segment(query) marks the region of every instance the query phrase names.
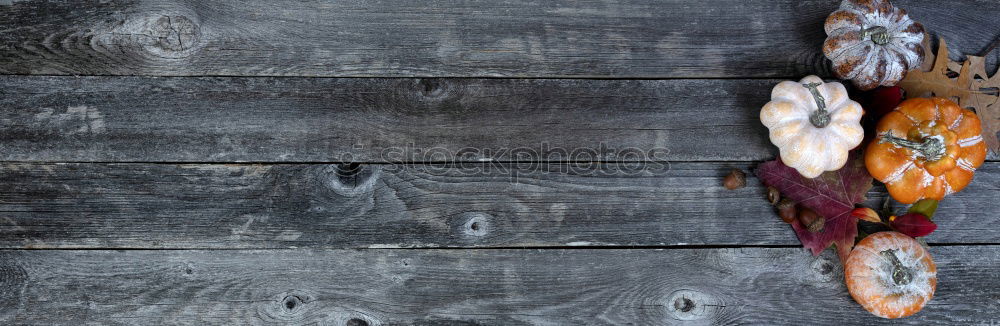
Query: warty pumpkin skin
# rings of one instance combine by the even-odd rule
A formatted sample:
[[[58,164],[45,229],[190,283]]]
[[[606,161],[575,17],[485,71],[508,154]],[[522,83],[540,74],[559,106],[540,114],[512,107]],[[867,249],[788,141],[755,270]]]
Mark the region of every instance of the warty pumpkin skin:
[[[849,150],[859,145],[865,136],[860,121],[863,111],[860,104],[849,99],[846,89],[840,82],[825,83],[818,76],[808,76],[797,82],[791,81],[784,81],[775,86],[772,91],[771,100],[761,109],[760,118],[763,124],[768,128],[771,142],[779,148],[780,158],[784,164],[795,169],[802,175],[808,178],[814,178],[826,171],[838,170],[846,164]]]
[[[855,246],[845,264],[845,282],[852,297],[868,311],[882,318],[900,318],[912,315],[921,310],[933,297],[937,285],[936,265],[929,253],[914,239],[901,233],[892,231],[874,233],[864,238]]]
[[[971,182],[976,168],[982,165],[987,155],[987,147],[983,140],[980,120],[972,111],[964,109],[948,99],[940,98],[917,98],[904,101],[894,110],[881,119],[876,127],[877,137],[866,149],[865,158],[866,167],[872,176],[885,184],[891,196],[900,203],[909,204],[925,198],[940,200],[950,194],[960,191]]]
[[[869,90],[879,86],[893,86],[903,79],[907,71],[919,67],[923,61],[925,55],[921,43],[924,37],[924,29],[922,25],[910,19],[904,10],[895,7],[887,0],[844,0],[839,9],[830,15],[825,22],[825,30],[828,36],[823,47],[824,55],[833,62],[833,71],[838,78],[850,80],[861,90]]]

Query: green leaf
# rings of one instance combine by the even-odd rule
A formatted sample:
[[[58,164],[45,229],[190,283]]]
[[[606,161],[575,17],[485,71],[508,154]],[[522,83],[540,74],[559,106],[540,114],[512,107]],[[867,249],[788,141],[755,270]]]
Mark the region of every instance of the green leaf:
[[[933,219],[933,216],[938,206],[938,200],[930,199],[922,199],[915,203],[909,208],[908,213],[917,213],[921,214],[925,216],[929,219]]]

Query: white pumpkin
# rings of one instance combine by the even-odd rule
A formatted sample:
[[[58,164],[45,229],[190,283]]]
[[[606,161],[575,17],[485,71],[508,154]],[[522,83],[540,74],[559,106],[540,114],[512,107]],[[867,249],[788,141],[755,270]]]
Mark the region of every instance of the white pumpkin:
[[[768,128],[771,142],[779,148],[781,161],[786,165],[795,169],[802,175],[809,178],[815,178],[824,172],[837,170],[844,166],[847,160],[849,150],[859,145],[865,136],[860,121],[863,111],[859,103],[849,99],[845,87],[838,82],[825,83],[818,76],[808,76],[797,82],[784,80],[773,88],[770,101],[760,111],[760,120]]]

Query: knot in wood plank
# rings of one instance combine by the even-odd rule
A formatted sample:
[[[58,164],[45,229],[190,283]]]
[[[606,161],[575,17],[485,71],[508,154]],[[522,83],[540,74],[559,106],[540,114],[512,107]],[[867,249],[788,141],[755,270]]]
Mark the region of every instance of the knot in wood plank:
[[[291,290],[286,292],[280,293],[272,297],[274,299],[263,302],[263,306],[259,307],[258,312],[261,318],[267,321],[280,322],[303,322],[308,321],[316,317],[316,310],[321,310],[321,307],[314,307],[315,298],[309,291],[295,290]]]
[[[337,194],[348,197],[352,197],[368,193],[373,190],[381,171],[380,167],[375,165],[356,163],[341,163],[326,167],[321,176],[326,179],[325,184]]]
[[[492,227],[490,221],[490,216],[487,214],[479,212],[470,212],[470,213],[461,214],[466,221],[462,226],[462,231],[464,235],[475,237],[483,237],[490,233]]]
[[[810,265],[811,269],[816,280],[825,283],[833,282],[839,285],[841,280],[843,279],[843,270],[840,264],[834,262],[831,258],[824,256],[819,256]]]
[[[349,318],[345,324],[347,326],[367,326],[371,325],[365,320],[360,318],[351,318],[350,320]]]
[[[445,88],[439,79],[435,78],[421,78],[418,82],[421,95],[428,97],[439,97],[445,92]]]
[[[186,16],[175,15],[177,16],[162,16],[157,19],[150,25],[149,32],[152,37],[153,45],[162,50],[169,53],[179,53],[195,47],[200,42],[201,32],[199,26]]]
[[[499,240],[509,234],[500,230],[509,229],[510,225],[504,218],[494,216],[488,213],[480,211],[468,211],[451,215],[447,221],[450,231],[458,241],[467,245],[480,245],[484,243],[491,243]]]
[[[718,309],[722,307],[712,295],[695,290],[686,289],[682,289],[673,292],[667,299],[665,303],[669,315],[678,320],[698,320],[707,319],[716,314]]]
[[[202,44],[202,30],[196,15],[172,14],[155,14],[143,16],[130,17],[123,21],[112,32],[113,37],[111,41],[115,45],[122,48],[123,52],[130,52],[142,59],[156,61],[163,59],[180,59],[190,56],[198,51]]]
[[[282,301],[282,306],[284,307],[283,311],[290,313],[294,313],[297,309],[301,309],[302,304],[304,303],[301,298],[295,295],[287,295]]]
[[[271,297],[273,299],[263,301],[258,308],[258,318],[266,324],[324,325],[351,326],[374,326],[381,325],[380,319],[364,312],[365,309],[346,302],[324,301],[322,293],[310,290],[294,289],[279,293]]]
[[[191,262],[187,262],[180,266],[182,271],[182,276],[188,278],[194,277],[195,272],[195,268],[193,263]]]

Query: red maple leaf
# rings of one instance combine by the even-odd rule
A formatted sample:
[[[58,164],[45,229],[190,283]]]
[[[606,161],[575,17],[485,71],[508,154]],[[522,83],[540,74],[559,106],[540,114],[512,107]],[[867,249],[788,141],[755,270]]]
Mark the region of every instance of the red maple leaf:
[[[857,231],[857,219],[850,215],[856,204],[865,200],[865,195],[872,186],[872,178],[867,171],[861,151],[853,151],[844,167],[836,171],[826,172],[812,179],[801,176],[796,170],[783,164],[780,159],[763,163],[758,167],[756,174],[763,183],[779,190],[782,195],[802,205],[811,209],[825,218],[825,224],[822,230],[812,233],[797,220],[793,221],[792,226],[804,247],[811,249],[814,255],[818,254],[832,243],[836,243],[841,260],[845,261],[853,247]]]

